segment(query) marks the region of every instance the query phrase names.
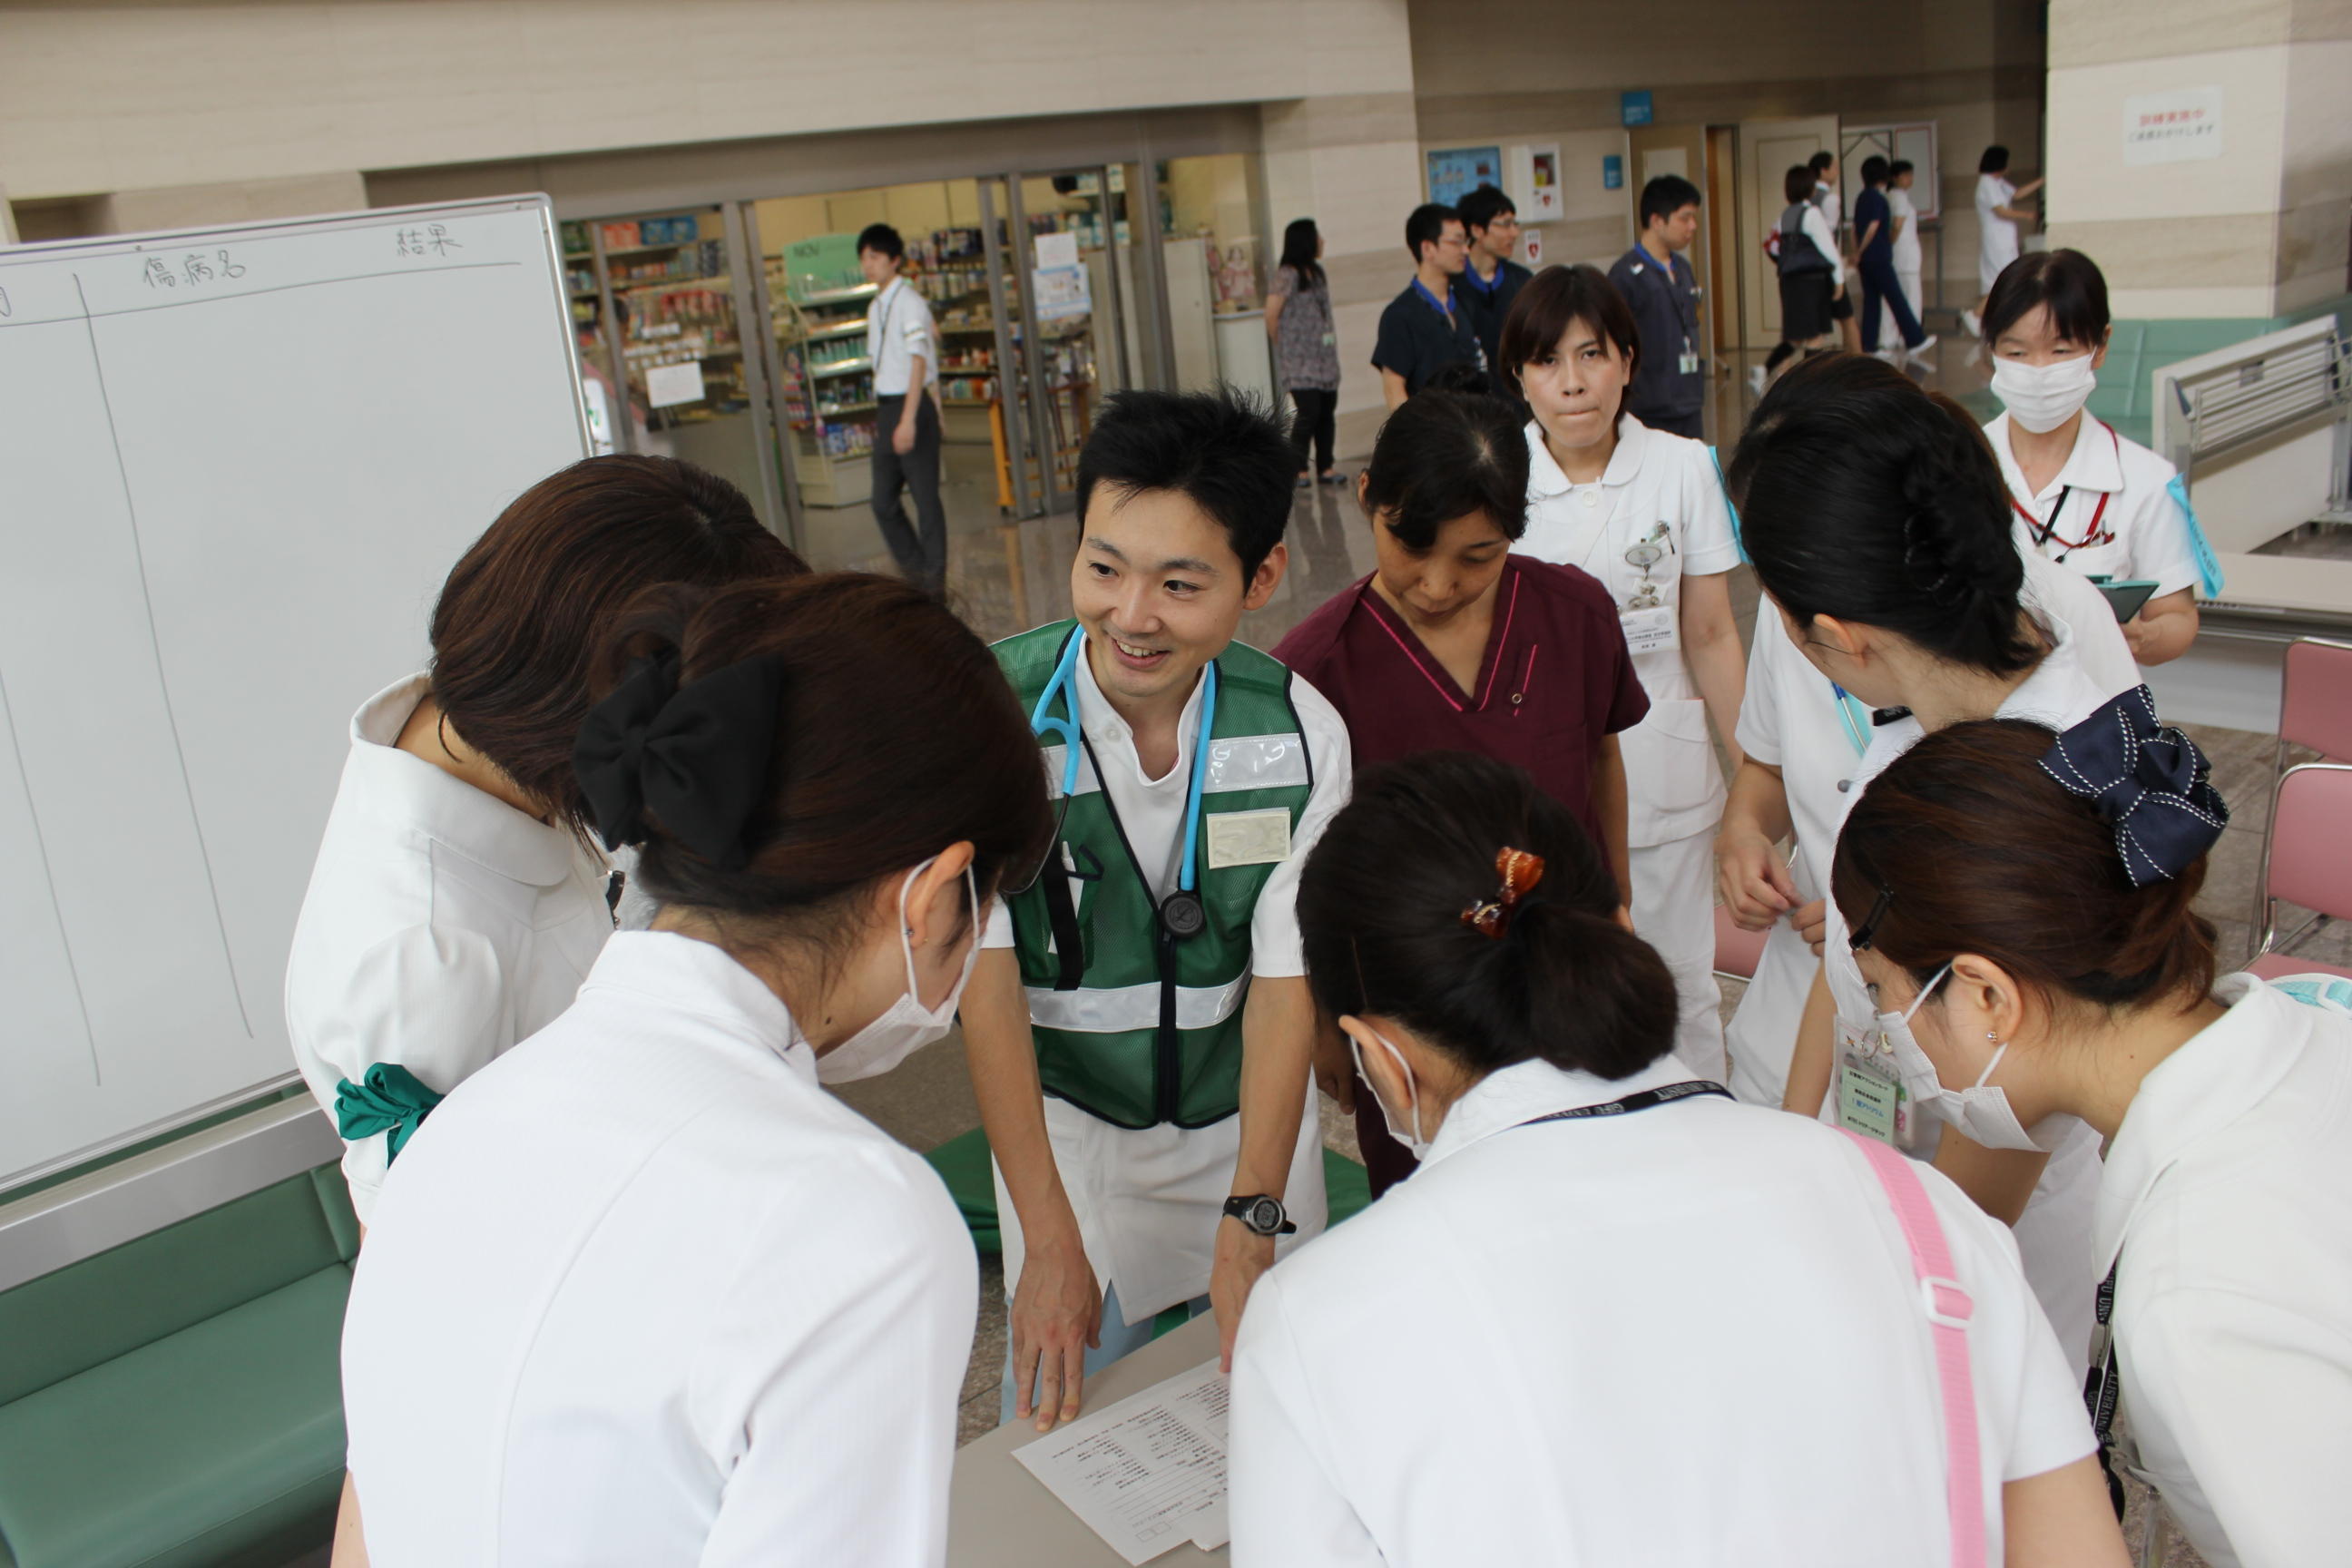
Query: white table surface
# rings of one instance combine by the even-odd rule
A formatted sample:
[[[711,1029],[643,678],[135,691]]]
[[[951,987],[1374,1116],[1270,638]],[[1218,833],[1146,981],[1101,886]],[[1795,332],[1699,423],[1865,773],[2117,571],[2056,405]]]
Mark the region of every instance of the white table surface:
[[[952,1471],[948,1568],[1125,1568],[1125,1562],[1013,1458],[1013,1450],[1039,1438],[1033,1422],[1014,1421],[960,1449]],[[1214,1313],[1206,1313],[1113,1364],[1086,1384],[1086,1413],[1099,1411],[1217,1356],[1219,1343]],[[1188,1568],[1231,1562],[1227,1549],[1205,1552],[1187,1542],[1153,1560],[1153,1568]]]

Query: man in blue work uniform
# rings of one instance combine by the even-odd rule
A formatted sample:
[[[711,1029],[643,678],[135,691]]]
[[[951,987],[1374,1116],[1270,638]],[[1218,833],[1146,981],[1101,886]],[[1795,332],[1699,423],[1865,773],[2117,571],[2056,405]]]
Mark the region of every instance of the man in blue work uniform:
[[[1404,240],[1416,263],[1415,276],[1403,291],[1385,308],[1381,318],[1371,363],[1381,374],[1384,404],[1391,412],[1450,365],[1464,362],[1484,370],[1488,363],[1477,338],[1468,307],[1456,286],[1467,262],[1467,242],[1461,216],[1454,207],[1433,203],[1416,207],[1408,218]]]
[[[1490,366],[1498,363],[1500,328],[1520,288],[1533,276],[1529,269],[1512,259],[1522,233],[1514,205],[1497,187],[1484,184],[1466,195],[1457,206],[1468,238],[1468,258],[1455,289]]]
[[[1650,180],[1643,190],[1638,211],[1642,226],[1639,242],[1612,267],[1609,277],[1634,314],[1641,352],[1633,384],[1626,395],[1626,409],[1648,427],[1703,440],[1704,377],[1699,320],[1700,289],[1685,253],[1696,239],[1700,197],[1697,188],[1679,175],[1666,174]]]

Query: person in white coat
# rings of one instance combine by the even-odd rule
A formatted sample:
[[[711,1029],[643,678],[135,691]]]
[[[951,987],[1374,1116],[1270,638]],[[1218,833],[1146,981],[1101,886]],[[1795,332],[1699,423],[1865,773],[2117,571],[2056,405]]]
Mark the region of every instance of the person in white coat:
[[[443,1095],[568,1006],[614,925],[614,866],[590,844],[570,751],[590,701],[588,673],[597,637],[618,607],[651,582],[710,584],[806,572],[728,481],[671,458],[606,455],[565,467],[517,497],[453,568],[431,617],[432,668],[372,697],[352,720],[350,752],[298,921],[286,970],[285,1010],[297,1066],[345,1142],[342,1170],[363,1235],[389,1166]],[[335,1559],[341,1568],[363,1564],[348,1491]]]
[[[2010,534],[2000,476],[1980,433],[1958,405],[1924,391],[1894,368],[1859,355],[1803,364],[1767,397],[1733,458],[1730,479],[1743,507],[1744,538],[1774,616],[1801,658],[1854,700],[1845,705],[1863,744],[1848,746],[1832,788],[1806,787],[1817,843],[1829,843],[1872,778],[1923,734],[1963,720],[2015,715],[2069,724],[2108,697],[2085,671],[2072,626],[2023,602],[2024,565]],[[1822,961],[1814,969],[1795,1036],[1741,1030],[1759,1059],[1747,1078],[1751,1089],[1786,1063],[1785,1106],[1875,1136],[1936,1163],[1996,1216],[2015,1225],[2027,1274],[2071,1358],[2080,1359],[2091,1338],[2095,1279],[2087,1270],[2099,1139],[2078,1117],[2052,1117],[2037,1151],[1990,1151],[1918,1116],[1876,1048],[1876,1013],[1846,947],[1844,922],[1833,901],[1821,910]],[[1780,896],[1752,834],[1726,864],[1734,898],[1764,902]],[[1765,1002],[1763,1022],[1786,1030],[1789,984]]]
[[[1529,405],[1530,496],[1522,552],[1583,570],[1609,589],[1651,711],[1620,738],[1629,792],[1630,904],[1635,927],[1674,973],[1682,1011],[1675,1049],[1689,1067],[1718,1079],[1724,1071],[1719,987],[1716,981],[1712,843],[1726,795],[1708,720],[1738,768],[1736,728],[1745,682],[1745,660],[1727,581],[1740,555],[1714,451],[1702,443],[1648,428],[1622,408],[1640,351],[1636,323],[1620,294],[1595,268],[1549,268],[1522,289],[1501,335],[1503,367]]]
[[[1397,1134],[1428,1149],[1419,1175],[1262,1279],[1243,1328],[1231,1388],[1231,1538],[1241,1568],[1725,1563],[1843,1565],[1954,1562],[2122,1563],[2122,1542],[2103,1498],[2078,1385],[2022,1282],[2009,1237],[1941,1177],[1813,1123],[1733,1102],[1675,1060],[1675,997],[1664,963],[1618,922],[1615,882],[1570,813],[1516,768],[1468,753],[1428,753],[1368,772],[1305,868],[1299,909],[1317,999],[1339,1022]],[[1967,1299],[1923,1301],[1916,1247],[1933,1232],[1939,1275]],[[1964,1339],[1966,1371],[1939,1374],[1937,1356]],[[1908,1239],[1889,1194],[1899,1189],[1921,1223]]]
[[[2000,272],[2021,254],[2019,224],[2035,221],[2035,209],[2018,205],[2039,190],[2045,182],[2038,178],[2020,188],[2007,179],[2011,154],[2006,145],[1988,145],[1980,157],[1979,174],[1974,203],[1979,238],[1979,297],[1974,309],[1961,311],[1962,324],[1970,334],[1984,336],[1982,319],[1989,297]]]
[[[1911,194],[1916,176],[1913,162],[1897,159],[1889,165],[1889,180],[1885,193],[1891,214],[1892,261],[1901,292],[1915,320],[1921,319],[1924,303],[1922,289],[1923,252],[1920,238],[1920,216]],[[1894,330],[1892,308],[1882,307],[1882,338]]]
[[[2005,410],[1986,426],[2011,494],[2019,545],[2087,577],[2153,583],[2153,592],[2123,627],[2135,657],[2143,667],[2164,663],[2189,650],[2199,628],[2196,593],[2219,594],[2224,580],[2175,468],[2154,451],[2124,437],[2085,410],[2112,334],[2106,285],[2095,263],[2078,250],[2061,249],[2023,256],[2001,271],[1985,309],[1985,334],[1993,353],[1992,390]]]
[[[2228,815],[2193,741],[2160,724],[2143,688],[2063,732],[2012,721],[1951,727],[1890,765],[1850,818],[1832,872],[1836,900],[1854,914],[1886,900],[1861,960],[1885,1010],[1912,1012],[1906,1043],[1938,1110],[1989,1142],[2022,1147],[2026,1126],[2054,1113],[2079,1116],[2108,1141],[2092,1268],[2110,1281],[2112,1340],[2094,1366],[2093,1399],[2110,1411],[2118,1388],[2128,1437],[2114,1458],[2153,1485],[2203,1560],[2216,1568],[2298,1568],[2343,1557],[2336,1472],[2352,1446],[2352,985],[2332,974],[2266,982],[2242,973],[2215,981],[2215,930],[2193,910]]]
[[[951,1199],[926,1163],[819,1087],[881,1072],[948,1031],[977,955],[986,900],[1007,875],[1027,875],[1048,843],[1052,823],[1029,730],[984,644],[918,588],[888,578],[849,576],[649,592],[614,631],[578,745],[577,774],[606,846],[639,845],[639,874],[658,908],[652,930],[613,937],[570,1011],[469,1079],[409,1142],[383,1193],[346,1314],[342,1365],[351,1459],[377,1568],[625,1563],[635,1568],[865,1564],[927,1568],[943,1563],[955,1411],[976,1310],[977,1260]]]

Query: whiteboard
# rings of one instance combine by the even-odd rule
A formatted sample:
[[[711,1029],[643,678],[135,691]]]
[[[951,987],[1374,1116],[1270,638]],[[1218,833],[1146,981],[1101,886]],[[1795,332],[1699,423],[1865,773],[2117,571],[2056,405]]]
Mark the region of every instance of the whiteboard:
[[[370,694],[424,665],[430,607],[455,559],[518,492],[589,449],[556,234],[544,196],[0,249],[0,1189],[166,1129],[283,1079],[292,1069],[281,994],[291,933],[345,755],[350,716]]]

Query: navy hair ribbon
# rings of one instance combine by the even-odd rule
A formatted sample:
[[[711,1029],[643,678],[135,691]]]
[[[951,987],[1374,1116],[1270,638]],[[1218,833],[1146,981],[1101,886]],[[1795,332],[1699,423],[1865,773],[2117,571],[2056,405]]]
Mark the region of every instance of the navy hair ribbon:
[[[752,857],[745,830],[762,799],[786,673],[783,658],[766,655],[727,666],[680,688],[674,653],[635,659],[622,682],[588,714],[574,748],[575,775],[606,848],[644,842],[649,815],[668,837],[721,870],[740,870]]]
[[[2202,857],[2220,837],[2230,818],[2227,805],[2210,781],[2210,763],[2186,732],[2159,722],[2150,689],[2144,685],[2116,697],[2059,737],[2040,765],[2062,788],[2090,802],[2104,821],[2111,825],[2126,873],[2135,887],[2178,877]]]

